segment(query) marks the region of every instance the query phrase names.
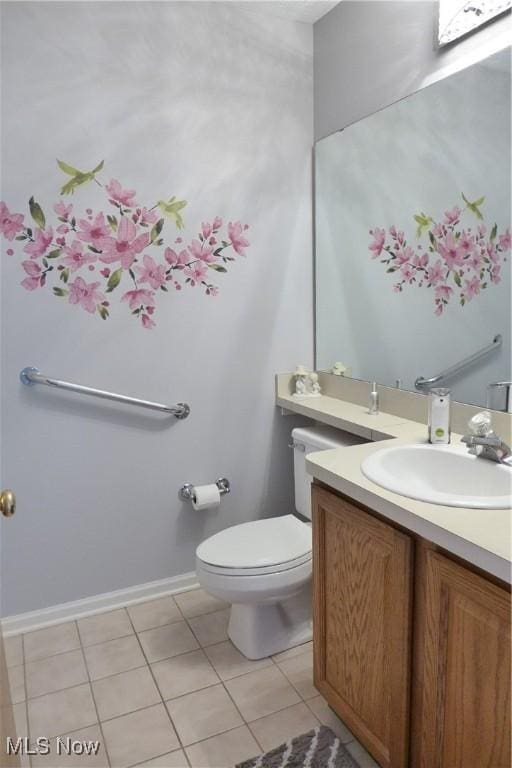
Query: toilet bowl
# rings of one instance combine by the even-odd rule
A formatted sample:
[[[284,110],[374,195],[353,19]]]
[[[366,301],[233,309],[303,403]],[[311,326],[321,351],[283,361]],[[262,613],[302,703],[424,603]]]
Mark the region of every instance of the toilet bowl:
[[[311,626],[308,596],[312,572],[311,527],[290,514],[282,517],[261,520],[235,525],[209,538],[198,547],[196,557],[198,579],[204,589],[220,599],[232,604],[228,629],[228,635],[237,648],[249,659],[262,658],[311,639]]]
[[[310,491],[311,477],[305,472],[305,456],[310,452],[365,442],[353,435],[326,427],[316,427],[308,429],[297,428],[293,430],[295,497],[297,511],[305,517],[305,521],[291,514],[238,524],[221,531],[202,542],[196,550],[196,569],[199,582],[206,591],[218,598],[232,604],[227,634],[235,646],[249,659],[260,659],[309,641],[312,637],[311,606],[312,555],[311,506]]]

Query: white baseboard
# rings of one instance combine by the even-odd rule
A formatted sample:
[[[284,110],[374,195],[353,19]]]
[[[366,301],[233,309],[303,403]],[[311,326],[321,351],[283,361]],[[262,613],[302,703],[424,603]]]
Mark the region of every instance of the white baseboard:
[[[191,590],[199,587],[195,571],[176,576],[86,598],[20,614],[5,617],[1,619],[3,636],[7,637],[36,630],[66,621],[74,620],[93,614],[106,612],[122,607],[161,597]]]

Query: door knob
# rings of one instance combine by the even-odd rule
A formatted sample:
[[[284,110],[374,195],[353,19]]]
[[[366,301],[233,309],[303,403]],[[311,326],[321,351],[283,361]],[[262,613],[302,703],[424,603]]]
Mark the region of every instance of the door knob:
[[[6,489],[0,492],[0,510],[1,514],[5,517],[10,517],[15,514],[16,506],[16,498],[14,492],[8,489]]]

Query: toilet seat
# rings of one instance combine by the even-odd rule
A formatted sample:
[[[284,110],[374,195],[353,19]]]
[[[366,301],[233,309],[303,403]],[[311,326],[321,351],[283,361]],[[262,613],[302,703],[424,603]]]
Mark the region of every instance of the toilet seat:
[[[296,568],[312,560],[312,541],[311,528],[293,515],[286,515],[281,517],[264,519],[235,525],[216,534],[200,544],[196,551],[196,556],[201,565],[201,571],[226,576],[253,576],[276,573]]]
[[[305,555],[290,562],[256,568],[237,568],[213,566],[202,561],[198,558],[201,564],[202,571],[207,573],[218,574],[226,576],[254,576],[278,573],[296,568],[312,560],[312,553]]]

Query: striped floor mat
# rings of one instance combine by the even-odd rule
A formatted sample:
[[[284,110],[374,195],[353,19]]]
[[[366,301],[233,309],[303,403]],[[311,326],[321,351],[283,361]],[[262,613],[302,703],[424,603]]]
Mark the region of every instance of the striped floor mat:
[[[332,730],[324,726],[320,726],[306,733],[291,739],[285,743],[257,757],[245,761],[237,765],[236,768],[361,768],[341,743]]]

